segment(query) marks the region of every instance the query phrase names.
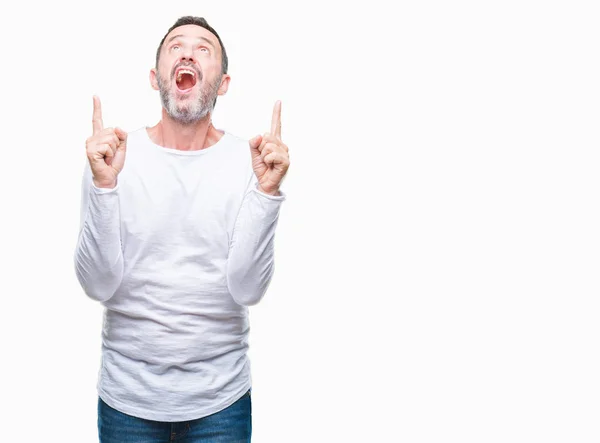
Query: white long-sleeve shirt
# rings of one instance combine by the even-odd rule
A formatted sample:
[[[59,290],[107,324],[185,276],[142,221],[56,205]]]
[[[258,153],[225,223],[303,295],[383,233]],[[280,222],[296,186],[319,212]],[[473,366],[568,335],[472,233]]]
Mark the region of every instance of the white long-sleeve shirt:
[[[287,195],[271,196],[258,191],[248,142],[226,132],[217,143],[203,150],[183,151],[161,147],[152,142],[145,127],[129,134],[125,164],[114,189],[100,189],[93,185],[90,166],[86,163],[82,189],[81,227],[75,254],[76,275],[86,294],[103,304],[102,361],[97,384],[98,395],[109,405],[127,414],[156,421],[184,421],[203,417],[222,410],[240,398],[251,386],[250,362],[247,356],[249,324],[247,306],[258,303],[267,289],[274,270],[274,237],[280,207]]]

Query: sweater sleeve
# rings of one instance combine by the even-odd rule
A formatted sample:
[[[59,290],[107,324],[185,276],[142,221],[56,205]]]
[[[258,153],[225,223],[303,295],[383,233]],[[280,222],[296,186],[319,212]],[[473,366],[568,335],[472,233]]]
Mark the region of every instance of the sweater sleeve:
[[[121,243],[119,201],[119,185],[112,189],[97,188],[93,183],[91,169],[87,162],[83,177],[81,203],[80,229],[74,257],[76,275],[84,291],[90,298],[102,302],[112,297],[122,282],[124,262]]]
[[[280,195],[274,196],[266,194],[258,190],[256,178],[253,173],[253,179],[245,195],[238,213],[229,249],[227,272],[227,282],[229,291],[236,303],[245,306],[249,306],[257,304],[265,294],[271,280],[274,270],[274,237],[280,209],[282,203],[286,198],[286,194],[280,191]]]

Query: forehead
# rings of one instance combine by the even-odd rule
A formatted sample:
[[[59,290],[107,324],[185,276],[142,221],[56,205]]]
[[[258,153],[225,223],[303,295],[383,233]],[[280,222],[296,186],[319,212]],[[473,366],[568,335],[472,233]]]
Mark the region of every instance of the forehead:
[[[215,48],[219,48],[220,46],[218,41],[215,35],[206,29],[200,26],[196,25],[184,25],[173,29],[165,38],[165,43],[169,42],[173,37],[178,36],[183,39],[197,39],[204,38],[209,40],[213,44]]]

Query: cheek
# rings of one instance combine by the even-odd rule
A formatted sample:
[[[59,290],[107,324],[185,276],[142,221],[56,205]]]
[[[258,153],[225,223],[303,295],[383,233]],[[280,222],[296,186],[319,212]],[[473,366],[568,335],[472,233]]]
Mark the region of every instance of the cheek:
[[[161,84],[164,86],[169,86],[172,82],[171,76],[169,72],[163,71],[160,76]],[[157,79],[157,85],[158,83],[158,77]]]
[[[165,58],[161,58],[159,66],[158,71],[161,75],[162,80],[163,79],[169,79],[171,76],[171,72],[174,64],[172,59],[169,57],[163,57]]]
[[[199,59],[198,62],[204,74],[213,77],[217,76],[221,70],[221,64],[217,62],[213,59],[208,57],[205,59]]]

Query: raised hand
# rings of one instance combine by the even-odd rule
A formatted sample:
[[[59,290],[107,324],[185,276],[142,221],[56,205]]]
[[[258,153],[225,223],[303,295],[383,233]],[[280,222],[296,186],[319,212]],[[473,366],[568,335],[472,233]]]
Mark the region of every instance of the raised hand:
[[[127,138],[127,133],[119,128],[103,128],[102,112],[100,100],[97,96],[93,96],[93,135],[86,140],[86,152],[92,171],[94,186],[102,188],[115,188],[117,181],[117,177],[123,168],[125,159]]]
[[[270,133],[266,133],[255,137],[249,141],[251,152],[253,169],[258,180],[258,186],[259,190],[265,193],[273,195],[278,195],[280,185],[289,167],[290,162],[289,160],[288,147],[281,141],[281,101],[277,101],[274,106]]]

